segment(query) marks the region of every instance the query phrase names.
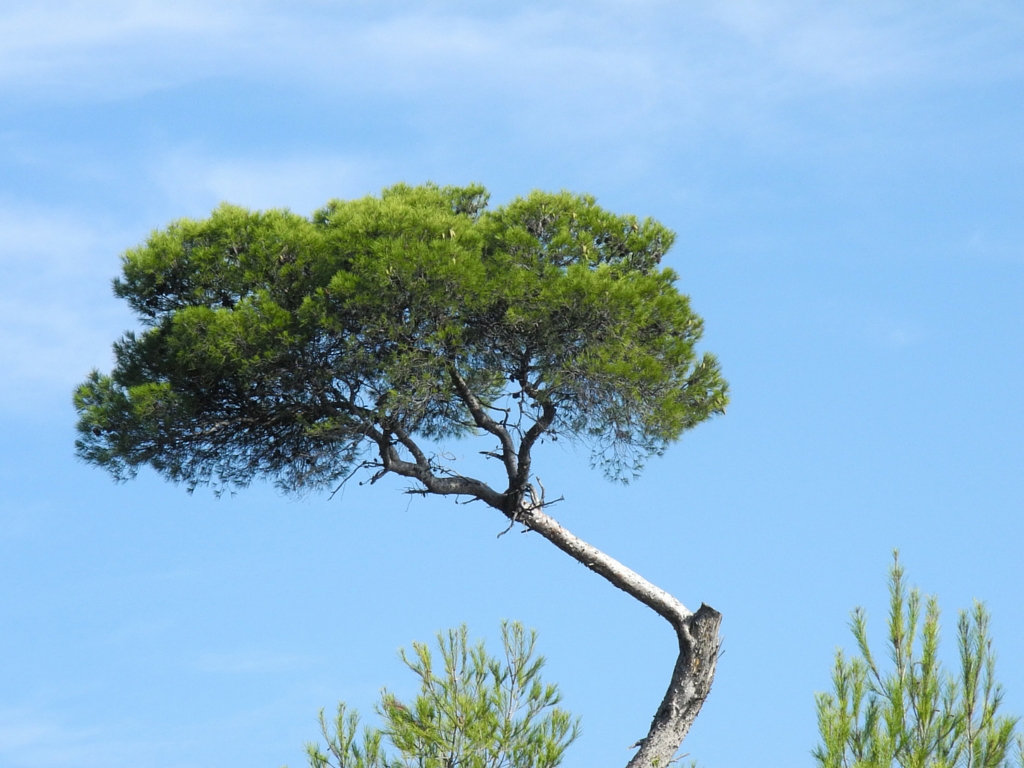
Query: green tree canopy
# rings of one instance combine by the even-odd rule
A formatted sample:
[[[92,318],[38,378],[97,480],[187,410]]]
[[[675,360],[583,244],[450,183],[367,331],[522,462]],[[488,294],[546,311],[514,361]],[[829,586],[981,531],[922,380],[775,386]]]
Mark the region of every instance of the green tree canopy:
[[[489,212],[485,189],[398,185],[375,197],[329,203],[309,219],[280,209],[260,213],[222,204],[206,221],[179,220],[123,255],[123,275],[113,286],[141,319],[142,332],[128,332],[115,346],[116,366],[110,375],[93,372],[76,392],[80,456],[125,479],[147,464],[171,479],[189,484],[243,485],[262,475],[291,492],[335,483],[366,458],[385,471],[396,446],[415,462],[412,438],[458,438],[481,427],[469,408],[475,400],[523,439],[522,459],[542,433],[588,442],[595,461],[612,477],[627,478],[684,431],[726,407],[726,387],[713,356],[694,352],[703,324],[675,287],[676,273],[658,265],[674,238],[659,222],[608,213],[584,195],[535,193]]]
[[[572,534],[545,512],[544,491],[531,484],[533,451],[539,440],[565,438],[587,444],[595,463],[610,477],[626,481],[686,430],[726,409],[727,387],[714,356],[696,351],[703,324],[676,287],[676,273],[659,265],[674,236],[658,222],[611,214],[586,195],[536,193],[489,211],[483,187],[394,186],[377,197],[331,202],[308,219],[285,211],[254,212],[223,205],[204,221],[179,220],[125,254],[115,293],[129,303],[144,327],[115,343],[116,368],[108,375],[94,371],[76,392],[79,456],[125,480],[147,465],[171,480],[218,490],[266,477],[290,493],[341,483],[361,467],[413,480],[412,493],[470,496],[541,536],[671,622],[681,650],[667,692],[630,767],[665,765],[673,757],[709,692],[718,658],[720,613],[705,605],[695,612],[627,567]],[[491,441],[483,454],[501,463],[500,483],[464,476],[433,445],[473,434]]]

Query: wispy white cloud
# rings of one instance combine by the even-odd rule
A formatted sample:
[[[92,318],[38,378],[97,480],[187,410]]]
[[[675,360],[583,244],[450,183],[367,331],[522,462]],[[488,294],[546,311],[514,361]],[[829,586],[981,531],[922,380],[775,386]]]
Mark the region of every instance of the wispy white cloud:
[[[1024,264],[1024,233],[1018,230],[1004,233],[995,233],[986,229],[979,229],[970,234],[959,250],[967,258],[973,261],[1003,263]]]
[[[0,390],[5,394],[3,407],[22,411],[58,396],[66,403],[72,386],[97,362],[110,358],[109,344],[121,315],[108,299],[110,273],[115,264],[119,235],[64,212],[50,212],[22,206],[0,206],[0,266],[6,278],[0,284]]]
[[[46,100],[55,96],[111,98],[141,92],[196,76],[235,51],[233,31],[239,17],[232,14],[230,6],[183,1],[174,3],[140,0],[116,0],[100,2],[85,0],[42,0],[22,3],[16,0],[0,11],[0,86],[7,90],[35,91]]]
[[[742,40],[748,50],[781,77],[793,78],[803,76],[817,85],[862,87],[880,83],[893,84],[893,80],[919,76],[926,73],[929,55],[928,49],[890,6],[885,19],[870,8],[805,2],[785,3],[747,1],[741,2],[715,3],[711,16]]]
[[[378,191],[372,180],[379,175],[373,161],[339,155],[280,157],[264,159],[215,156],[187,148],[179,148],[162,156],[151,165],[149,172],[172,208],[191,215],[204,216],[218,203],[225,202],[260,209],[286,207],[305,216],[331,199],[337,197],[347,198]]]
[[[44,714],[28,709],[7,708],[0,710],[0,764],[22,768],[89,768],[102,766],[139,764],[138,760],[144,758],[145,751],[142,746],[124,743],[94,728],[67,726]]]
[[[489,94],[515,102],[573,105],[635,94],[728,92],[740,85],[762,89],[768,80],[785,80],[789,89],[833,87],[879,87],[914,79],[993,75],[1014,67],[1019,75],[1024,57],[1011,42],[1024,31],[1024,12],[1013,3],[949,4],[924,11],[890,4],[864,5],[750,0],[687,6],[677,2],[609,3],[529,3],[485,9],[464,3],[298,3],[115,0],[111,2],[10,2],[0,14],[0,87],[28,92],[74,94],[110,98],[213,76],[272,78],[318,88],[417,92],[429,99],[476,100]]]
[[[952,82],[976,82],[1024,75],[1024,12],[1018,4],[996,0],[981,7],[961,2],[926,8],[901,4],[837,4],[818,1],[744,0],[687,5],[673,0],[654,0],[625,4],[598,0],[487,6],[465,2],[295,3],[229,0],[171,2],[131,0],[30,3],[19,0],[0,13],[0,91],[28,101],[113,100],[210,79],[257,83],[324,97],[331,120],[347,96],[362,109],[378,103],[425,136],[472,135],[475,124],[509,153],[547,149],[584,154],[601,152],[602,162],[628,177],[644,174],[669,147],[684,146],[724,131],[778,149],[807,148],[813,139],[831,145],[831,136],[808,137],[812,127],[795,128],[788,109],[795,103],[816,101],[835,92],[861,94]],[[154,162],[156,180],[179,210],[198,215],[223,198],[258,207],[286,205],[306,213],[332,195],[371,191],[393,152],[378,141],[373,160],[339,155],[320,161],[297,156],[219,159],[208,166],[201,152],[178,148]]]
[[[9,278],[12,273],[30,275],[48,279],[56,273],[64,274],[71,273],[80,275],[95,268],[95,263],[88,257],[108,242],[109,235],[75,215],[64,211],[48,211],[33,206],[0,205],[0,264]]]
[[[163,3],[134,0],[107,0],[103,3],[75,1],[34,0],[30,3],[11,2],[5,5],[7,11],[0,19],[0,26],[5,33],[1,50],[7,55],[28,54],[27,60],[35,60],[35,53],[80,50],[118,44],[145,34],[178,32],[192,34],[223,26],[226,16],[217,13],[214,6],[185,2]]]
[[[30,718],[21,713],[3,710],[0,714],[0,755],[42,743],[53,737],[58,729],[52,723]]]
[[[79,350],[93,346],[94,334],[83,328],[84,313],[47,301],[35,304],[28,300],[0,299],[0,356],[6,369],[0,378],[6,394],[27,394],[40,386],[65,384],[69,386],[91,368]]]
[[[714,17],[787,70],[846,86],[897,85],[910,81],[940,81],[1020,74],[1024,58],[1015,45],[1005,45],[1024,33],[1024,13],[1019,4],[1010,2],[968,3],[948,3],[924,7],[917,3],[853,4],[749,0],[738,2],[721,2],[714,4]],[[1005,69],[1015,61],[1015,72]]]

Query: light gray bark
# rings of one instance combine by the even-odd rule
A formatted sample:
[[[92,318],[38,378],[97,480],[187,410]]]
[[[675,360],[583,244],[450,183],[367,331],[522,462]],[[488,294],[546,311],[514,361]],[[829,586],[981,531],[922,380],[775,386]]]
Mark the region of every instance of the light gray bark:
[[[676,633],[679,645],[679,653],[668,689],[653,719],[648,735],[638,743],[639,749],[626,768],[665,768],[672,760],[697,716],[711,688],[721,644],[719,633],[721,614],[703,603],[695,613],[690,611],[678,600],[619,562],[574,535],[538,508],[525,507],[519,518],[529,529],[537,532],[567,554],[650,608],[669,621]]]
[[[669,687],[655,716],[648,734],[639,744],[640,748],[626,768],[665,767],[672,760],[700,711],[712,685],[721,644],[718,632],[721,622],[721,614],[703,603],[696,613],[691,614],[677,633],[680,650]]]
[[[539,409],[533,424],[520,438],[518,449],[508,427],[492,419],[479,399],[472,393],[453,363],[450,372],[457,392],[479,428],[498,438],[501,453],[487,453],[501,461],[510,485],[502,493],[481,481],[449,472],[439,476],[438,469],[399,425],[388,425],[386,432],[368,427],[366,435],[378,444],[382,469],[418,481],[424,487],[421,493],[470,496],[502,512],[509,520],[541,535],[562,551],[668,620],[678,639],[679,653],[668,689],[654,717],[648,735],[635,744],[639,749],[626,768],[667,768],[697,716],[711,688],[721,643],[719,636],[721,614],[704,604],[694,613],[672,596],[613,558],[571,533],[545,512],[545,500],[529,483],[532,446],[554,421],[556,409],[523,377],[520,384]],[[413,461],[402,460],[396,448],[396,442],[408,451]]]

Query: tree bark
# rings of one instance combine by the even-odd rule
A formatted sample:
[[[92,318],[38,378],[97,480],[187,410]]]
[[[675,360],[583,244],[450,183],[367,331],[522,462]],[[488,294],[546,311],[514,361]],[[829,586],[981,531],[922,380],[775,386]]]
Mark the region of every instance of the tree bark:
[[[676,633],[679,645],[679,653],[668,689],[655,715],[647,736],[637,743],[639,750],[629,762],[627,768],[666,768],[673,759],[698,714],[711,688],[721,645],[719,630],[722,618],[719,612],[704,604],[695,613],[688,610],[681,602],[624,565],[571,533],[543,511],[541,505],[525,503],[517,518],[529,529],[538,533],[571,557],[658,613],[671,624]]]
[[[648,735],[635,744],[639,749],[626,768],[666,768],[671,762],[701,709],[712,685],[721,643],[718,633],[722,616],[704,603],[696,613],[689,610],[677,599],[613,558],[574,535],[544,512],[543,488],[540,496],[528,483],[533,445],[555,419],[555,407],[549,401],[540,399],[534,385],[521,376],[520,383],[540,411],[515,450],[515,442],[505,426],[494,421],[488,414],[484,405],[469,389],[453,361],[449,370],[457,391],[478,427],[500,439],[501,454],[491,454],[503,462],[509,481],[508,489],[500,494],[482,481],[457,475],[439,478],[425,455],[403,430],[393,429],[400,442],[413,456],[414,462],[402,461],[387,434],[369,434],[378,444],[384,470],[415,479],[424,485],[426,493],[471,496],[500,511],[513,523],[519,523],[536,532],[574,559],[653,610],[669,622],[678,637],[679,653],[668,689],[654,717]]]
[[[655,716],[648,734],[639,744],[640,749],[628,764],[627,768],[663,768],[671,762],[697,716],[711,688],[721,644],[718,633],[722,614],[703,603],[700,608],[686,620],[684,631],[677,631],[680,650],[669,687]]]

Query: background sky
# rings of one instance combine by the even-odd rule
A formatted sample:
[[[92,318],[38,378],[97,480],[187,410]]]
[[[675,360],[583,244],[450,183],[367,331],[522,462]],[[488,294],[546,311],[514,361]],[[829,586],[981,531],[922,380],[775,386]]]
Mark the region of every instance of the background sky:
[[[342,699],[369,714],[382,684],[405,696],[415,688],[395,651],[461,622],[493,642],[505,616],[537,628],[548,672],[585,728],[565,766],[623,766],[651,720],[674,665],[673,633],[661,619],[533,535],[496,536],[504,522],[482,506],[406,497],[396,482],[292,501],[261,485],[220,500],[164,483],[150,472],[123,486],[74,460],[71,390],[94,367],[110,370],[110,343],[135,321],[109,289],[123,251],[179,216],[204,217],[220,201],[309,213],[333,197],[359,197],[396,182],[485,183],[497,204],[536,188],[593,193],[611,211],[655,217],[679,233],[668,260],[707,326],[703,347],[718,354],[733,392],[728,415],[696,428],[628,488],[608,484],[570,449],[546,452],[534,463],[566,526],[697,609],[703,601],[723,612],[724,652],[713,691],[683,748],[709,768],[809,766],[816,738],[813,693],[827,688],[834,649],[849,646],[848,611],[861,604],[880,643],[891,549],[899,547],[911,581],[940,596],[951,660],[956,610],[982,598],[990,607],[1007,712],[1024,714],[1024,7],[1018,2],[744,2],[406,2],[215,0],[64,2],[5,0],[0,11],[0,629],[0,764],[14,768],[302,767],[318,710]]]

